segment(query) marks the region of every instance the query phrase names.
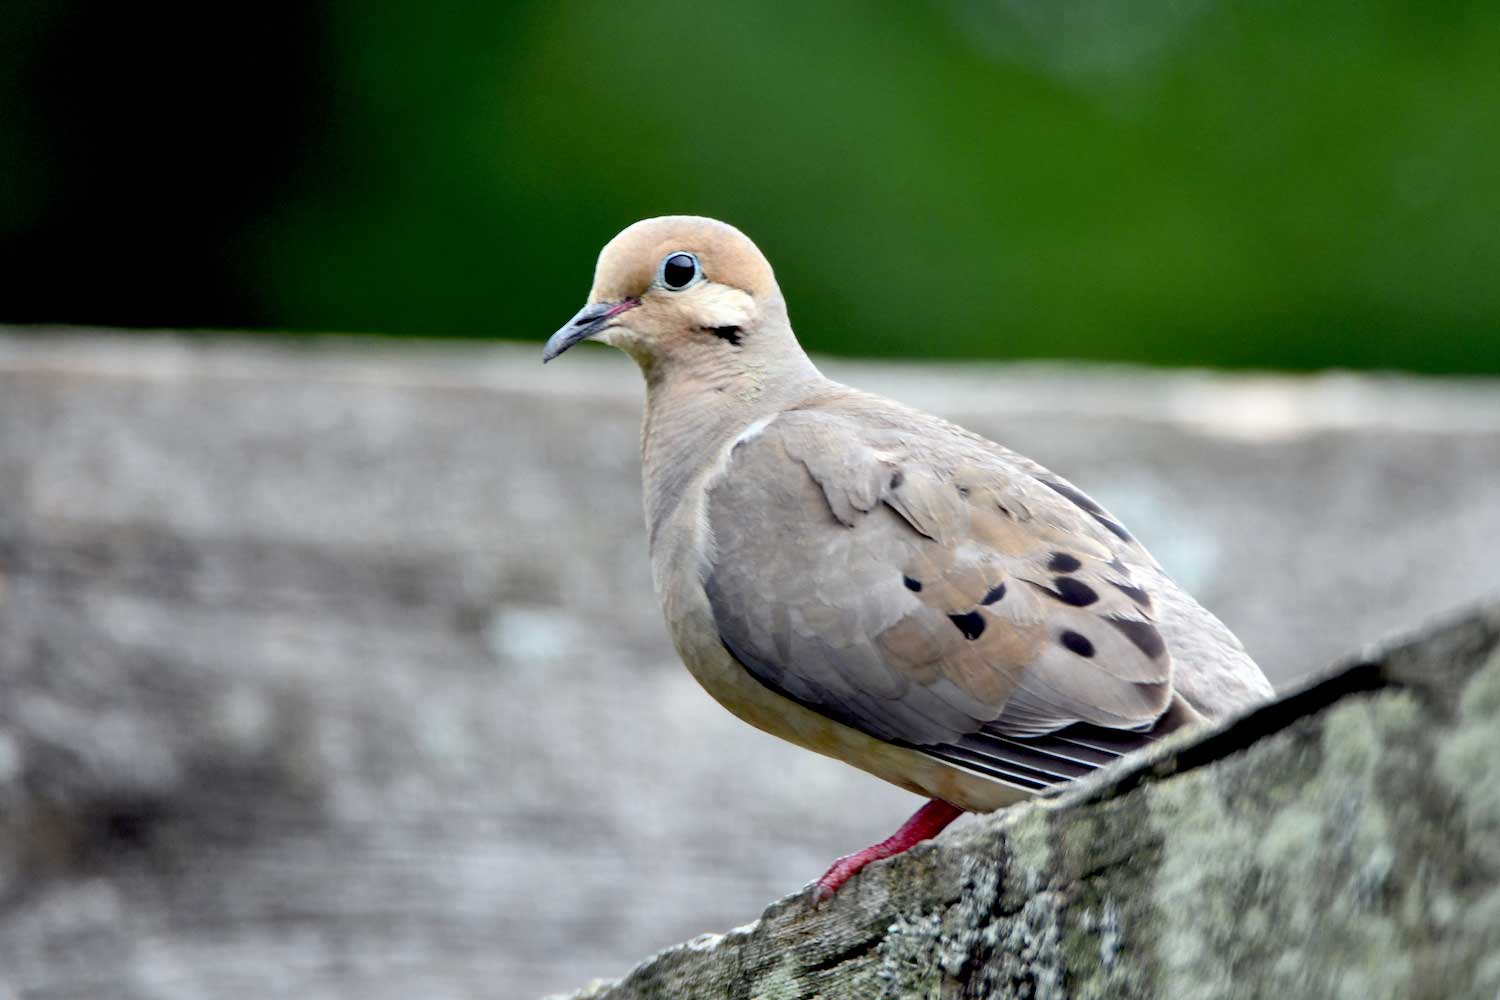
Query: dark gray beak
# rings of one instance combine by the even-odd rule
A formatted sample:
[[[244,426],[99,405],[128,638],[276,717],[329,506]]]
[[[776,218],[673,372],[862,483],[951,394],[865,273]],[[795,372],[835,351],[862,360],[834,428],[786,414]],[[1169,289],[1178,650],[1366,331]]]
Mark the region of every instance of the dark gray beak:
[[[614,317],[640,304],[640,300],[631,298],[615,302],[606,302],[587,305],[548,339],[543,351],[543,363],[549,362],[579,342],[590,337],[606,328]]]

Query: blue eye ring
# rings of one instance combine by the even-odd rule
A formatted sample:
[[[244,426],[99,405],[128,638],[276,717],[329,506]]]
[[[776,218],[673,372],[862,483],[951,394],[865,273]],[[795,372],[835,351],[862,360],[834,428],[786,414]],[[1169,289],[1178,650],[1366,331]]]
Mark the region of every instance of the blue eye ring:
[[[684,290],[702,279],[703,275],[700,263],[694,254],[684,251],[672,251],[665,256],[659,266],[657,274],[657,283],[667,290],[676,292]]]

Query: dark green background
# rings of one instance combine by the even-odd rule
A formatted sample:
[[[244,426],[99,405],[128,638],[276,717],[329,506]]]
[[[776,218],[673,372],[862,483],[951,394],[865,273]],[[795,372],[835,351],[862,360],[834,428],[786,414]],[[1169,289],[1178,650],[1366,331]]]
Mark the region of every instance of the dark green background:
[[[895,356],[1071,357],[1290,368],[1357,366],[1500,373],[1500,3],[1242,2],[1195,0],[737,4],[340,2],[141,6],[20,0],[8,6],[0,62],[0,267],[0,320],[543,338],[583,303],[598,246],[634,218],[677,211],[718,215],[749,231],[775,263],[802,340],[814,351]]]

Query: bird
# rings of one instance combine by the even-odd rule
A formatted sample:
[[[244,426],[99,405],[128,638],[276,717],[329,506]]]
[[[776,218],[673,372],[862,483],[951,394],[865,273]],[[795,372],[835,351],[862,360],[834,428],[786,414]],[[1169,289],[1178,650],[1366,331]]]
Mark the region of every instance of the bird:
[[[1064,785],[1171,731],[1221,718],[1271,697],[1272,686],[1232,632],[1174,582],[1120,520],[1070,481],[1029,459],[935,415],[832,381],[820,372],[794,336],[785,300],[767,258],[741,230],[712,218],[683,215],[645,219],[625,228],[601,249],[586,304],[544,344],[544,364],[586,339],[617,347],[637,363],[646,383],[641,448],[644,508],[653,582],[674,647],[693,677],[729,712],[767,733],[852,765],[929,800],[890,838],[839,859],[812,885],[816,900],[825,900],[866,866],[935,836],[964,812],[990,812]]]

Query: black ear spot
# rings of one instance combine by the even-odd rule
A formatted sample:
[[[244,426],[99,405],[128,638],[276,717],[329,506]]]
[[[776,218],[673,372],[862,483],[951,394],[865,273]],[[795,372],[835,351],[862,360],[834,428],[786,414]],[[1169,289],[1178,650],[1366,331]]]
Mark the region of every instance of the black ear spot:
[[[702,327],[704,331],[710,333],[734,346],[740,346],[742,341],[741,327],[735,326],[722,326],[720,327]]]
[[[1077,632],[1069,630],[1064,630],[1059,637],[1059,640],[1064,647],[1075,654],[1085,658],[1093,658],[1095,651],[1094,645],[1088,638]]]

